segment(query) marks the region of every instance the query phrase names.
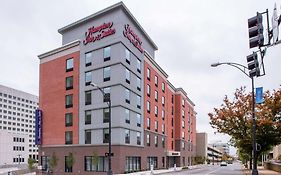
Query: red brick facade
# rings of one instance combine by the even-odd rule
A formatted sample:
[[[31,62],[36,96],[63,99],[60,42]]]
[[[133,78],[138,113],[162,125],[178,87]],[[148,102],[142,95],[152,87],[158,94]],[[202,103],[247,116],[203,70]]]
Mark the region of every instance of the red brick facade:
[[[78,144],[78,139],[79,133],[78,129],[79,123],[78,117],[79,99],[79,63],[80,51],[65,55],[50,61],[40,64],[40,73],[39,100],[40,108],[43,112],[42,145],[65,145],[65,131],[72,131],[73,135],[73,144]],[[73,94],[73,108],[65,108],[65,100],[67,94]],[[66,128],[65,121],[65,113],[73,113],[73,125]],[[73,71],[66,72],[66,59],[73,58],[74,62],[74,66]],[[66,90],[66,77],[70,77],[68,76],[73,76],[73,89]],[[53,116],[51,117],[43,117],[45,116]]]

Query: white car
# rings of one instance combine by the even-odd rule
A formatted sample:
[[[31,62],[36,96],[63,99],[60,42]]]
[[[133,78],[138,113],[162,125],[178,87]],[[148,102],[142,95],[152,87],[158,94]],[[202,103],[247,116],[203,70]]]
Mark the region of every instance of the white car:
[[[227,162],[223,161],[220,163],[220,166],[227,166]]]

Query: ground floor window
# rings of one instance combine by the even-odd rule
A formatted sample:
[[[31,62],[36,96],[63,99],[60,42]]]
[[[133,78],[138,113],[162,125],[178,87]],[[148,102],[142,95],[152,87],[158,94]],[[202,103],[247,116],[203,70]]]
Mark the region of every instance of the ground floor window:
[[[90,171],[101,172],[106,172],[108,169],[108,159],[106,157],[102,156],[85,156],[84,161],[85,172],[86,171]]]
[[[157,157],[147,157],[147,169],[150,169],[151,167],[151,165],[153,165],[153,169],[157,169],[158,168],[157,165]]]
[[[126,157],[126,161],[125,170],[126,172],[137,171],[141,169],[141,157]]]
[[[74,159],[72,154],[69,154],[71,155],[65,156],[65,172],[73,172],[73,167]]]
[[[42,169],[43,171],[47,171],[49,168],[49,160],[48,156],[41,156],[41,161]]]

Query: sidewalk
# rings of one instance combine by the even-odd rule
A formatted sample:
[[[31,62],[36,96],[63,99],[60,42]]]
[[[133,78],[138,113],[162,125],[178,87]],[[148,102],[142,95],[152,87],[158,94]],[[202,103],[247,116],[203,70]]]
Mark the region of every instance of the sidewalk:
[[[177,167],[175,168],[163,169],[150,171],[144,171],[132,173],[124,174],[117,174],[120,175],[150,175],[163,174],[171,172],[175,172],[183,170],[182,169],[182,167]],[[194,169],[201,168],[203,166],[209,166],[206,164],[202,165],[200,165],[188,166],[188,169]]]
[[[258,171],[259,175],[281,175],[281,173],[275,171],[264,169],[264,167],[260,166],[259,168],[258,166]],[[244,171],[245,175],[251,175],[251,173],[252,171],[248,169],[245,169]]]

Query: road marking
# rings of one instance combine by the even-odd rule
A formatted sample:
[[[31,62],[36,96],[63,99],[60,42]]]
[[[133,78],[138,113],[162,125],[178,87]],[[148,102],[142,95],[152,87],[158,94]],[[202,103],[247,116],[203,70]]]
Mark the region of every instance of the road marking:
[[[214,170],[210,172],[209,172],[206,174],[204,175],[211,175],[209,174],[213,173],[219,169],[220,168],[218,168]]]

